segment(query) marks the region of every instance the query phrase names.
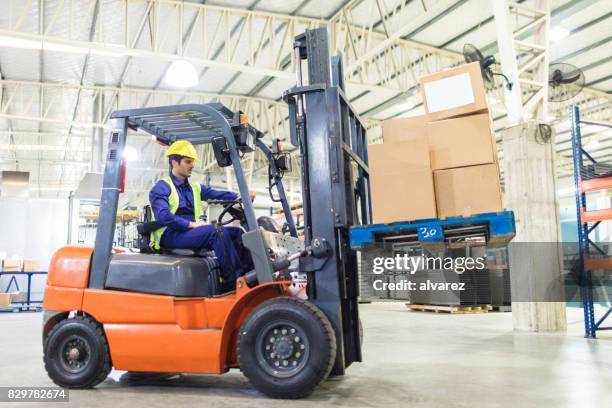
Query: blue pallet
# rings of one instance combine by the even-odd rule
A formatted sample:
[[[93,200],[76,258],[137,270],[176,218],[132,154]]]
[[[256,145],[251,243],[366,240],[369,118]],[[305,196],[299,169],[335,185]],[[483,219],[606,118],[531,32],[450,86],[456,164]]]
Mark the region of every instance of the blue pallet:
[[[381,241],[381,237],[391,237],[417,232],[419,241],[424,244],[435,244],[444,242],[444,231],[449,227],[484,225],[488,226],[489,239],[488,243],[495,245],[505,245],[515,236],[515,225],[514,214],[511,210],[495,213],[485,213],[467,217],[455,217],[443,219],[429,219],[404,222],[398,222],[387,224],[374,224],[363,226],[355,226],[350,228],[350,238],[351,248],[358,250]]]

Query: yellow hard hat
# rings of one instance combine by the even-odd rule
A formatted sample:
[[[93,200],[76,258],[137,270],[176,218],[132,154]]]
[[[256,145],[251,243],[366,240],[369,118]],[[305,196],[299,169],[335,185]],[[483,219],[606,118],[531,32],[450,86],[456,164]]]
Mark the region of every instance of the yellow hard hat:
[[[186,140],[181,140],[175,142],[170,145],[165,154],[166,158],[172,155],[178,155],[190,158],[197,161],[197,153],[195,148],[192,143]]]

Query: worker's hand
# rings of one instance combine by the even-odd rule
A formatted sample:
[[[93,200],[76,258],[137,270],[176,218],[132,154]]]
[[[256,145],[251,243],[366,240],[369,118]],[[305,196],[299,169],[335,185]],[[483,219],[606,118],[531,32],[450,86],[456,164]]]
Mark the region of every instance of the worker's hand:
[[[256,196],[256,192],[254,191],[249,191],[249,197],[252,203],[254,201]]]
[[[191,229],[206,225],[206,223],[200,220],[197,221],[189,223],[189,228],[191,228]]]

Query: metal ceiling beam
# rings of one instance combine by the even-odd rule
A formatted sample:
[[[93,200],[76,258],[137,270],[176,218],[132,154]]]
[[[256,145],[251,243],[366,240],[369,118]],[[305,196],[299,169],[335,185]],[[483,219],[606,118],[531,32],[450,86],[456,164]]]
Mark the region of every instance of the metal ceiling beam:
[[[498,44],[500,49],[500,60],[503,72],[513,84],[512,88],[503,90],[508,117],[508,126],[516,126],[527,118],[535,118],[540,122],[548,122],[548,75],[549,59],[548,36],[550,25],[550,11],[547,0],[541,0],[536,4],[543,9],[501,0],[493,3]],[[526,27],[530,27],[535,34],[529,43],[521,40]],[[520,53],[528,54],[527,61],[521,61],[516,57]],[[523,66],[531,66],[531,69],[522,69]]]
[[[243,73],[237,72],[231,79],[224,84],[220,90],[220,92],[226,92],[229,88],[235,81],[239,79],[242,74]],[[295,16],[305,6],[313,0],[303,0],[298,6],[290,15]],[[284,23],[275,28],[275,35],[279,35],[286,27]],[[287,63],[287,57],[285,56],[281,65],[281,69],[285,69],[290,63],[290,59]],[[259,4],[259,0],[258,0],[249,7],[249,9],[253,9],[258,2]],[[248,95],[255,95],[259,92],[248,92]],[[271,44],[267,42],[262,46],[267,47]]]
[[[75,85],[44,82],[9,80],[0,80],[4,95],[4,99],[0,109],[0,118],[28,120],[89,128],[94,127],[106,127],[106,123],[93,120],[90,106],[80,108],[74,120],[69,120],[69,112],[62,108],[62,101],[81,91],[84,97],[91,101],[99,94],[116,95],[114,103],[109,96],[105,110],[125,109],[140,106],[144,100],[148,100],[148,106],[173,105],[179,98],[185,98],[184,103],[197,103],[222,102],[231,109],[241,109],[259,129],[282,138],[288,135],[287,129],[283,123],[283,119],[286,115],[287,107],[285,103],[263,98],[198,92],[187,92],[133,88],[119,88],[107,86],[93,86]],[[44,100],[39,102],[39,92],[42,87]],[[42,110],[37,108],[42,101]]]
[[[101,10],[101,4],[100,0],[92,0],[90,6],[92,13],[88,36],[89,42],[93,42],[95,37]],[[80,100],[81,102],[81,92],[82,88],[78,89],[74,105],[72,112],[70,124],[68,130],[68,136],[64,145],[68,146],[73,129],[73,124],[77,116]],[[84,59],[80,77],[79,85],[84,85],[86,75],[89,65],[91,54],[86,54]],[[41,1],[39,4],[40,13],[39,14],[39,18],[41,22],[39,34],[44,34],[46,21],[44,17],[45,13],[44,3]],[[64,168],[62,168],[59,176],[60,184],[64,175]],[[41,106],[44,99],[41,94],[40,101]],[[40,49],[41,56],[45,53],[44,49]],[[64,155],[64,161],[67,157],[68,151],[66,151]],[[40,80],[43,80],[42,75]]]
[[[574,1],[570,1],[559,7],[551,11],[550,24],[553,27],[561,23],[565,19],[578,12],[598,2],[600,0],[576,0]],[[489,55],[496,54],[498,51],[497,41],[493,41],[485,46],[480,48],[484,55]],[[524,39],[532,34],[532,30],[528,30],[522,34],[521,33],[520,39]],[[577,28],[569,35],[579,32],[581,28]],[[493,21],[493,16],[490,21],[487,19],[487,23]],[[520,3],[524,2],[524,0],[517,2]]]
[[[116,100],[104,109],[108,110],[132,108],[136,106],[142,106],[143,101],[147,101],[152,105],[173,105],[179,99],[185,98],[187,103],[221,102],[233,110],[243,110],[253,125],[268,134],[283,139],[288,135],[286,120],[287,108],[286,103],[260,98],[254,98],[237,95],[225,95],[191,92],[181,92],[145,89],[71,85],[52,83],[42,83],[31,81],[12,81],[6,80],[0,82],[6,98],[0,106],[0,118],[35,121],[50,124],[57,124],[63,128],[69,123],[75,128],[106,128],[106,123],[96,121],[87,105],[94,102],[101,95],[116,95]],[[73,95],[80,91],[83,99],[75,121],[70,121],[70,113],[62,108],[62,98]],[[216,163],[211,151],[203,152],[201,164],[203,170]],[[150,162],[146,159],[151,156],[154,149],[139,148],[143,162]],[[31,136],[33,132],[18,132],[23,143],[30,143],[26,138]],[[262,168],[264,158],[256,154],[254,164]],[[67,140],[68,134],[46,133],[45,138],[52,134],[58,137],[64,137],[63,141]],[[85,133],[74,134],[81,141],[87,141]],[[76,154],[71,144],[65,149],[66,153]],[[158,167],[154,160],[150,167]],[[38,101],[40,95],[44,95],[44,100]],[[76,143],[76,149],[83,154],[83,149],[79,149]],[[154,178],[158,173],[150,172]],[[46,159],[41,156],[41,164]],[[6,130],[4,134],[9,135],[10,131]],[[80,153],[80,157],[89,157]],[[104,100],[111,101],[109,96]],[[4,132],[0,131],[0,138]],[[147,135],[141,131],[140,135]]]
[[[326,25],[324,20],[278,14],[273,13],[167,0],[151,0],[153,17],[150,24],[151,42],[133,42],[140,33],[130,28],[130,17],[149,4],[140,0],[127,0],[101,3],[101,15],[119,15],[114,21],[125,23],[105,27],[105,31],[96,42],[83,41],[78,29],[63,30],[62,35],[52,34],[58,19],[51,16],[45,34],[31,34],[23,24],[32,9],[27,2],[12,0],[10,8],[14,13],[8,24],[0,29],[0,35],[11,36],[21,40],[32,40],[32,47],[41,46],[61,52],[89,53],[96,55],[115,55],[139,57],[155,57],[159,59],[172,60],[186,59],[197,65],[282,77],[291,77],[290,73],[281,72],[278,68],[278,53],[283,50],[282,38],[275,37],[271,28],[283,23],[290,24],[300,30]],[[247,21],[245,28],[239,36],[228,45],[226,40],[231,39],[231,28],[229,22],[243,18]],[[55,15],[66,16],[82,0],[66,0],[57,5],[54,11]],[[197,33],[197,42],[192,39],[188,42],[182,41],[190,20],[195,14],[200,16],[192,31]],[[274,44],[273,51],[264,56],[260,51],[261,44],[267,40]],[[225,52],[217,58],[212,58],[215,49],[225,41]],[[234,52],[239,45],[248,50],[248,54]],[[244,61],[245,56],[256,54],[255,59]]]
[[[202,17],[203,13],[197,12],[191,19],[188,24],[187,28],[185,32],[182,31],[178,34],[182,35],[181,41],[176,46],[176,52],[182,52],[189,47],[197,23]],[[151,89],[158,90],[171,63],[168,63],[166,67]],[[152,29],[153,25],[150,23],[153,21],[154,15],[150,12],[145,16],[146,20],[149,24],[149,32],[152,37]],[[163,156],[163,152],[159,152],[154,159],[154,166],[157,166],[160,160]],[[140,106],[141,107],[148,106],[152,95],[150,94]],[[150,139],[143,148],[146,149],[151,147],[152,140]],[[176,101],[176,104],[184,103],[185,95]],[[140,34],[133,41],[135,45],[140,40]],[[106,122],[110,116],[110,109],[103,121]],[[206,0],[202,0],[198,3],[204,4]],[[154,3],[149,0],[149,7]],[[151,7],[150,11],[157,9]],[[133,61],[132,56],[128,60]],[[123,80],[121,84],[123,87]],[[184,14],[184,9],[182,11]]]
[[[49,27],[43,35],[34,35],[24,29],[22,16],[30,12],[22,3],[12,0],[16,16],[11,21],[12,25],[0,28],[0,35],[11,36],[32,47],[44,47],[61,52],[89,53],[95,55],[119,55],[131,57],[152,57],[169,61],[184,59],[192,62],[197,66],[214,67],[278,78],[293,79],[292,69],[283,70],[281,64],[284,56],[291,54],[292,35],[301,32],[306,28],[314,28],[328,24],[325,20],[239,9],[232,9],[214,6],[165,0],[152,0],[148,3],[138,0],[126,0],[111,3],[101,2],[101,14],[122,14],[128,23],[130,14],[142,12],[152,2],[153,14],[158,17],[152,19],[151,27],[152,39],[149,43],[135,42],[142,30],[131,30],[128,25],[106,28],[97,42],[82,41],[77,30],[68,30],[63,36],[51,35],[56,20],[49,21]],[[388,90],[389,86],[372,85],[376,78],[363,78],[359,80],[348,79],[347,84],[365,90]],[[423,50],[444,56],[446,52],[414,42],[401,40],[393,43],[402,49]],[[191,39],[184,47],[184,41],[174,39],[181,36],[188,24],[185,20],[196,15],[201,15],[192,31],[199,41]],[[373,30],[366,35],[368,44],[379,44],[389,38],[384,34]],[[55,13],[59,15],[66,14],[76,0],[67,0],[57,5]],[[229,21],[245,20],[238,34],[233,36]],[[275,27],[284,25],[291,28],[291,35],[276,32]],[[214,56],[219,44],[230,44],[221,55]],[[334,29],[341,30],[346,23],[334,23]],[[355,26],[352,30],[358,33],[365,30]],[[166,38],[176,40],[180,46],[176,46]],[[272,44],[264,53],[264,44]],[[228,47],[231,51],[240,48],[240,53],[227,51]],[[105,33],[113,33],[112,39]]]
[[[556,24],[571,15],[595,3],[598,0],[579,0],[574,2],[570,2],[552,11],[551,20],[552,24]],[[385,110],[401,101],[405,101],[414,96],[418,93],[418,84],[401,93],[398,94],[361,113],[366,116],[373,116]],[[438,46],[441,49],[459,40],[479,28],[494,21],[492,16],[442,44]],[[485,54],[497,53],[497,42],[495,41],[482,48]],[[451,66],[455,63],[464,61],[461,53],[448,50],[444,50],[456,56],[455,62],[444,66],[444,68]],[[433,55],[425,54],[422,58],[418,58],[409,64],[409,68],[413,68],[427,58],[433,57]],[[352,100],[355,100],[368,94],[368,92],[363,92]],[[415,107],[420,105],[415,103]],[[522,1],[517,2],[522,4]],[[390,77],[393,77],[393,72]]]
[[[592,49],[608,44],[612,41],[612,35],[602,39],[596,42],[589,45],[588,47],[582,48],[556,59],[554,62],[562,62],[566,61]]]
[[[286,121],[287,107],[286,103],[260,98],[255,98],[238,95],[223,95],[193,92],[183,92],[129,88],[121,88],[97,86],[86,86],[50,83],[40,83],[32,81],[13,81],[5,80],[0,82],[0,86],[4,91],[5,99],[0,107],[0,118],[34,121],[41,123],[54,124],[63,127],[70,123],[75,129],[107,128],[107,123],[95,121],[90,106],[101,94],[107,102],[106,110],[125,109],[144,106],[143,102],[147,101],[150,106],[171,105],[176,104],[179,99],[184,99],[184,103],[198,103],[221,102],[233,110],[242,110],[254,126],[270,135],[284,139],[289,135]],[[81,91],[83,100],[77,116],[74,121],[70,121],[70,112],[62,109],[63,103],[57,103]],[[207,155],[203,154],[201,163],[204,167],[215,161],[211,151]],[[44,95],[44,100],[38,100],[40,95]],[[112,101],[111,95],[115,95],[116,99]]]
[[[404,92],[418,82],[418,77],[450,65],[457,59],[456,53],[440,49],[407,39],[406,34],[420,29],[430,21],[445,14],[448,8],[458,4],[458,2],[441,1],[419,3],[427,6],[424,13],[422,7],[417,11],[410,8],[409,3],[403,3],[391,13],[386,12],[384,1],[379,0],[364,0],[350,3],[329,20],[330,44],[333,53],[341,52],[344,59],[346,78],[350,81],[359,81],[375,86],[384,86],[389,91]],[[423,63],[410,70],[404,69],[412,62],[430,54],[431,58],[423,59]],[[382,32],[375,31],[374,26],[380,24],[384,27]],[[360,21],[358,25],[352,15],[359,13]]]
[[[612,74],[611,74],[595,80],[594,80],[584,85],[590,87],[592,86],[609,80],[612,79]]]
[[[256,96],[276,78],[270,77],[266,77],[261,80],[252,88],[247,92],[247,95],[252,96]],[[289,54],[285,55],[282,60],[281,65],[281,69],[288,69],[291,65],[292,52],[290,50]],[[347,4],[350,3],[350,0],[341,4],[330,16],[325,19],[328,20],[333,16]],[[301,8],[310,2],[312,0],[304,0],[292,14],[293,15],[297,14]],[[283,29],[285,27],[281,25],[277,30]],[[229,83],[225,86],[229,86]],[[235,76],[232,80],[237,77]]]

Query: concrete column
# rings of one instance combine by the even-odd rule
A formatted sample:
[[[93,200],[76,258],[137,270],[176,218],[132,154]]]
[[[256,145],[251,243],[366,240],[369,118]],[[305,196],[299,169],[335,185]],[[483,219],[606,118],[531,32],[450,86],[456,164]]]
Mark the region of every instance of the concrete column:
[[[560,239],[559,215],[557,206],[553,148],[554,140],[544,144],[539,143],[534,136],[536,125],[531,122],[511,127],[503,131],[503,161],[505,180],[504,206],[515,212],[517,233],[509,252],[512,297],[513,323],[515,330],[530,331],[566,331],[565,302],[525,302],[524,300],[543,299],[545,294],[548,299],[563,300],[563,286],[561,278],[562,257],[560,251],[554,250],[553,244],[548,244],[546,250],[534,250],[535,246],[522,243],[557,243]]]

